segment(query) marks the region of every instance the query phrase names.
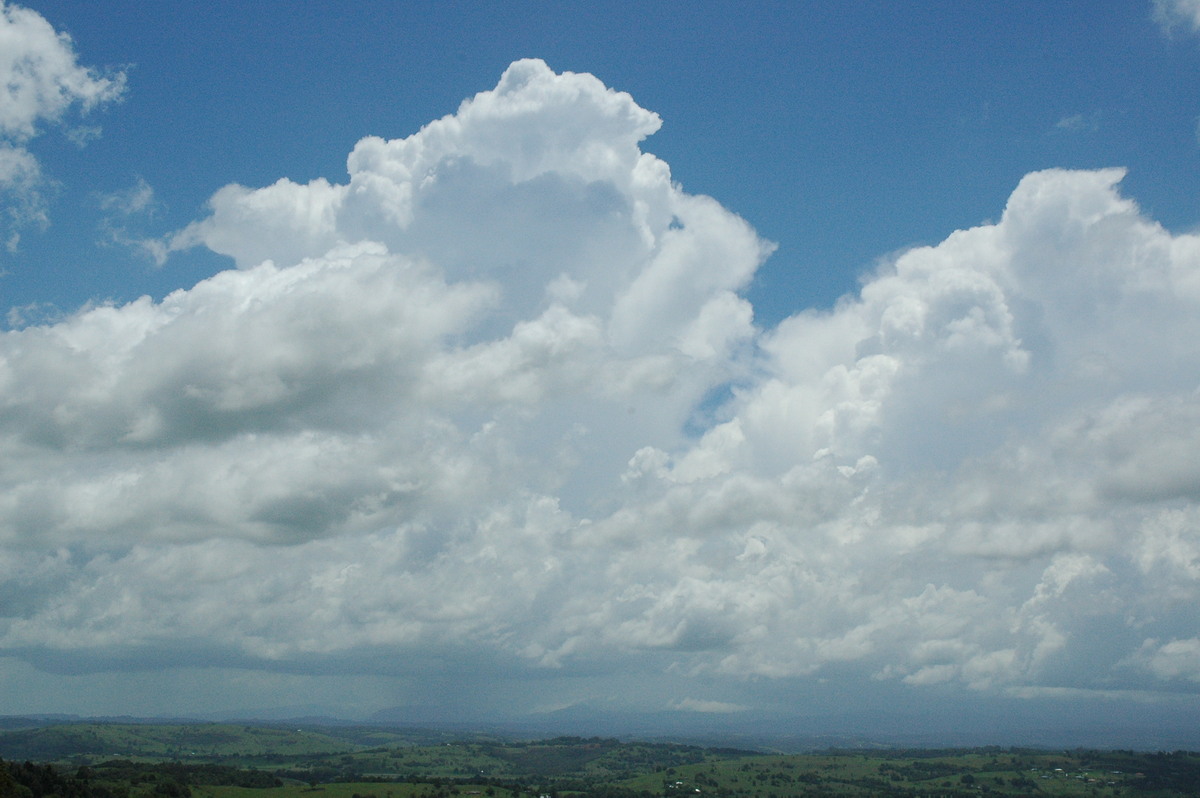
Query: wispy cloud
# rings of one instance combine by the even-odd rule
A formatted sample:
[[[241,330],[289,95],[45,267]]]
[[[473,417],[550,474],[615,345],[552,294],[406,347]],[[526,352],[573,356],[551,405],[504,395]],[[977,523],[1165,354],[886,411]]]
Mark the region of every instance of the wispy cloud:
[[[1064,132],[1083,131],[1096,131],[1099,127],[1099,117],[1097,113],[1089,114],[1075,113],[1060,118],[1054,125],[1055,130]]]
[[[1200,32],[1200,0],[1153,0],[1153,15],[1155,20],[1168,35],[1181,27],[1192,33]]]
[[[747,711],[747,707],[741,705],[720,701],[686,698],[673,705],[675,709],[692,712],[716,714],[727,714]]]
[[[135,183],[127,189],[111,193],[97,195],[96,200],[105,215],[99,225],[103,234],[102,244],[113,244],[128,248],[152,261],[159,266],[165,263],[169,254],[167,246],[161,239],[139,234],[132,229],[139,226],[139,221],[154,218],[161,209],[152,188],[143,178],[138,177]]]
[[[134,185],[124,190],[107,194],[98,195],[98,202],[101,208],[112,213],[124,217],[153,211],[155,202],[153,189],[143,178],[138,177]]]

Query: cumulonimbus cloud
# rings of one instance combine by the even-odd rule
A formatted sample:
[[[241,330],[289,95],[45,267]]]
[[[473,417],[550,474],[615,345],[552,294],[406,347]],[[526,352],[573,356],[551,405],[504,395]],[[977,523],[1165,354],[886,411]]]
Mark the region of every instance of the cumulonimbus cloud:
[[[83,309],[59,323],[4,333],[0,352],[0,583],[21,587],[0,623],[0,645],[7,651],[111,664],[96,652],[158,650],[194,658],[198,643],[238,663],[301,663],[336,655],[352,671],[361,652],[403,652],[407,663],[452,647],[525,672],[619,669],[622,662],[712,678],[801,678],[838,668],[916,686],[952,682],[983,690],[1053,687],[1111,689],[1191,684],[1200,570],[1197,440],[1200,238],[1165,231],[1119,192],[1122,170],[1036,172],[1017,185],[1000,219],[894,257],[830,311],[804,310],[765,330],[741,292],[773,248],[731,211],[672,182],[668,166],[640,148],[660,120],[599,80],[529,60],[513,63],[496,86],[403,140],[363,139],[348,158],[349,182],[223,187],[211,198],[211,214],[169,238],[166,247],[206,246],[233,259],[237,267],[160,300]]]

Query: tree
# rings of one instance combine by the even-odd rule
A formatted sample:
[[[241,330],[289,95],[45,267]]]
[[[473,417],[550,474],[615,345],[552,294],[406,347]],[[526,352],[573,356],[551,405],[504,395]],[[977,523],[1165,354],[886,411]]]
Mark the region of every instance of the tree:
[[[17,798],[18,793],[17,790],[18,785],[12,776],[3,760],[0,760],[0,798]]]

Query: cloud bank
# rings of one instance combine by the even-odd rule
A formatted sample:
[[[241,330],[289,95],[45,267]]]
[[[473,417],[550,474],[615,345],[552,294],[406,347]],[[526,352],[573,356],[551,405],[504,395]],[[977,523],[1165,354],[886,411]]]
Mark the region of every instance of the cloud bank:
[[[849,675],[915,689],[938,684],[989,693],[1055,691],[1194,692],[1200,684],[1200,459],[1200,351],[1200,236],[1169,233],[1119,192],[1122,169],[1035,172],[1017,184],[999,219],[890,258],[831,311],[803,311],[763,329],[742,293],[773,247],[714,199],[688,194],[642,145],[661,120],[597,79],[526,60],[512,64],[496,85],[405,139],[362,138],[347,158],[349,181],[220,188],[207,216],[165,239],[166,251],[204,245],[237,266],[162,299],[84,308],[58,323],[3,332],[0,356],[0,651],[41,668],[75,672],[204,665],[310,673],[415,675],[467,660],[480,680],[651,673],[679,684],[662,706],[713,713],[753,707],[709,685],[790,682]]]

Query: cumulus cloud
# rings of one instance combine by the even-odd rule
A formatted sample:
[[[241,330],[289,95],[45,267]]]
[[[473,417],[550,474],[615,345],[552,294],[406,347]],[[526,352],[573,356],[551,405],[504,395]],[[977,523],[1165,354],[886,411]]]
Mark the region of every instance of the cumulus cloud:
[[[1184,640],[1173,640],[1163,643],[1157,640],[1148,640],[1139,653],[1138,659],[1142,659],[1145,667],[1164,680],[1185,679],[1195,682],[1200,682],[1200,638],[1192,638]]]
[[[78,64],[70,36],[57,32],[39,13],[19,6],[0,1],[0,173],[0,199],[5,203],[10,236],[16,236],[22,226],[47,222],[42,176],[38,162],[25,146],[38,132],[42,124],[60,122],[71,107],[78,106],[85,112],[101,104],[117,99],[124,92],[125,78],[121,71],[106,75]],[[95,135],[94,127],[73,135],[80,143]],[[17,238],[9,237],[10,248],[15,247]]]
[[[1200,237],[1166,231],[1119,192],[1122,169],[1036,172],[1017,184],[999,220],[894,256],[830,311],[805,310],[764,330],[741,292],[773,247],[714,199],[688,194],[640,143],[660,126],[658,117],[593,77],[517,61],[495,86],[403,140],[362,139],[348,158],[349,181],[223,187],[212,196],[209,215],[163,241],[168,250],[202,245],[233,258],[236,267],[162,300],[83,308],[67,318],[0,336],[0,573],[13,595],[0,622],[0,647],[43,667],[120,668],[133,657],[228,666],[393,673],[464,655],[484,671],[537,675],[615,673],[631,667],[705,684],[817,678],[835,672],[916,688],[946,683],[980,691],[1121,690],[1194,683],[1195,603],[1200,574],[1196,449],[1200,321]],[[750,705],[720,696],[664,704],[683,710],[730,713]]]

